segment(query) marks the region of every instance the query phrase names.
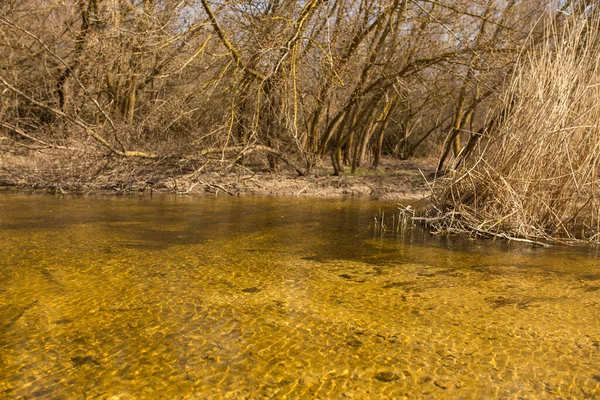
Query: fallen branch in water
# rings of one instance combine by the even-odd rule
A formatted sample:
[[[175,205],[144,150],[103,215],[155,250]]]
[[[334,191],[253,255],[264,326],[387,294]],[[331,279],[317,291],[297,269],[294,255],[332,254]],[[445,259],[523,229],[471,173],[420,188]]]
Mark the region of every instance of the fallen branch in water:
[[[465,219],[465,218],[460,212],[450,211],[442,215],[433,217],[411,217],[410,220],[430,225],[437,230],[436,234],[447,233],[466,234],[476,232],[478,235],[505,239],[509,241],[514,241],[532,244],[537,246],[550,247],[552,246],[550,244],[534,240],[521,237],[513,236],[504,232],[500,233],[487,229],[482,229],[481,224],[477,226]],[[495,223],[492,227],[496,225]]]
[[[551,247],[551,245],[546,243],[536,241],[528,239],[516,237],[511,236],[505,233],[496,233],[480,229],[472,228],[472,230],[481,234],[501,238],[512,241],[522,242],[544,247]]]

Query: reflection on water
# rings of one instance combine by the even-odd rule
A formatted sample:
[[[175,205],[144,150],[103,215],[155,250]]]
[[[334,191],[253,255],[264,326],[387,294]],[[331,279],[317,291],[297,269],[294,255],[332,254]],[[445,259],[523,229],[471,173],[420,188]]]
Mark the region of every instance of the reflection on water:
[[[63,199],[47,196],[3,193],[0,197],[0,398],[97,398],[120,399],[155,398],[467,398],[580,398],[600,396],[600,269],[595,248],[542,249],[502,242],[434,238],[420,231],[398,237],[376,237],[367,227],[380,206],[393,210],[394,205],[364,201],[273,199],[170,199]]]

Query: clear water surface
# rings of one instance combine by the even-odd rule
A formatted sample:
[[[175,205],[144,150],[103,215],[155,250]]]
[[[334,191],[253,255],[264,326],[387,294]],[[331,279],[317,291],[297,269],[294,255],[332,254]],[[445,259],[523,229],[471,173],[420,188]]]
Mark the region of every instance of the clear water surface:
[[[600,397],[600,266],[596,247],[546,249],[506,242],[437,237],[416,229],[400,235],[376,235],[369,226],[378,209],[394,212],[395,204],[370,201],[263,198],[65,198],[5,191],[0,194],[0,398],[17,399],[255,399],[494,398],[555,399]]]

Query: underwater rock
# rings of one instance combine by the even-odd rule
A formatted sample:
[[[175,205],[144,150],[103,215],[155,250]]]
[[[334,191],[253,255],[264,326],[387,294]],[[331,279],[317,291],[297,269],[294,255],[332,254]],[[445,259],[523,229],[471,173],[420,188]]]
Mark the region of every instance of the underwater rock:
[[[77,356],[71,357],[71,361],[75,367],[79,367],[86,364],[92,364],[99,365],[99,362],[93,357],[88,355],[86,356]]]
[[[387,371],[383,372],[378,372],[375,376],[376,379],[382,382],[392,382],[398,380],[399,380],[399,376],[391,372]]]

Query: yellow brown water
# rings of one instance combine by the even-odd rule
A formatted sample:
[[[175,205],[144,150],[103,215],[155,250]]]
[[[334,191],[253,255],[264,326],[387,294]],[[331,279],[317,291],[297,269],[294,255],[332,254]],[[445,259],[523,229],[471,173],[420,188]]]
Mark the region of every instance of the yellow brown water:
[[[555,399],[600,397],[600,265],[595,248],[538,248],[501,242],[432,237],[418,229],[401,235],[374,235],[368,224],[381,206],[391,213],[395,205],[368,201],[276,199],[72,198],[6,193],[0,195],[0,398],[52,399],[259,398],[492,398]]]

